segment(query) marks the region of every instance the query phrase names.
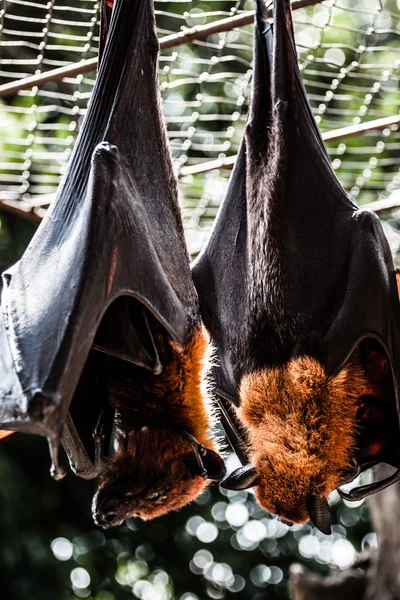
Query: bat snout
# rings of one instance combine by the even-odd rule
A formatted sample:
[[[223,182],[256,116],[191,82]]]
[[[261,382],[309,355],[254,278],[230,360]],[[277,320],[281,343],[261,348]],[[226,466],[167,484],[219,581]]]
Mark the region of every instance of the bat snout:
[[[111,498],[107,495],[97,492],[93,499],[92,508],[92,513],[95,524],[103,528],[108,528],[122,524],[126,517],[121,516],[121,511],[116,498]]]
[[[95,524],[105,529],[117,526],[122,524],[124,520],[123,518],[121,519],[119,515],[114,511],[111,511],[105,514],[101,513],[102,512],[93,513],[93,517]]]
[[[95,524],[105,529],[111,527],[121,525],[127,517],[121,513],[121,508],[118,504],[117,500],[112,498],[102,497],[96,494],[93,500],[92,509],[92,514]]]

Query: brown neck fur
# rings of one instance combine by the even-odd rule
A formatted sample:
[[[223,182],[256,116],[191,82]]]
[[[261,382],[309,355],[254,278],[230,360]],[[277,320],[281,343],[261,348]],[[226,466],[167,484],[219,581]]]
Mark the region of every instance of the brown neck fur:
[[[260,483],[256,488],[256,496],[262,506],[273,513],[281,515],[294,522],[307,521],[306,499],[313,494],[327,496],[338,484],[342,472],[348,470],[356,435],[356,421],[355,402],[362,394],[367,381],[357,353],[336,377],[328,377],[318,360],[308,357],[294,359],[283,367],[260,370],[244,377],[240,387],[241,406],[238,410],[239,416],[247,429],[251,459],[259,474]]]
[[[162,362],[164,366],[161,374],[156,376],[141,369],[135,370],[134,376],[130,373],[118,384],[111,385],[110,389],[113,405],[125,414],[132,413],[132,418],[137,420],[139,424],[154,426],[163,429],[186,430],[208,447],[214,448],[215,442],[212,432],[213,423],[212,406],[206,389],[207,373],[210,367],[210,348],[209,337],[205,329],[202,327],[195,331],[186,346],[182,348],[177,344],[166,338],[159,339]]]

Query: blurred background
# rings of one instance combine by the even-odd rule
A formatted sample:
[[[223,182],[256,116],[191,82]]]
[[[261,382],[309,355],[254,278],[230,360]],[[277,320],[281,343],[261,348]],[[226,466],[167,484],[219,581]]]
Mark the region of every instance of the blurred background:
[[[362,570],[367,550],[376,546],[366,502],[348,505],[333,494],[334,534],[328,538],[308,525],[288,528],[258,507],[251,492],[222,492],[214,485],[198,501],[181,511],[151,523],[132,520],[118,528],[104,533],[93,525],[90,509],[95,484],[69,476],[59,483],[50,479],[47,443],[42,439],[19,435],[4,442],[0,449],[0,595],[2,599],[62,600],[67,599],[116,600],[135,597],[143,600],[262,599],[289,598],[288,579],[290,566],[298,562],[321,574],[355,565]],[[28,243],[53,196],[70,156],[94,83],[99,30],[99,6],[94,0],[1,0],[0,19],[0,266],[2,270],[17,260]],[[324,135],[329,135],[328,150],[335,170],[346,191],[358,204],[373,207],[381,217],[395,258],[399,247],[400,185],[400,88],[400,0],[294,0],[295,33],[302,74],[316,119]],[[169,47],[162,50],[160,60],[160,83],[171,146],[180,183],[181,200],[189,250],[195,256],[207,237],[224,193],[245,124],[251,82],[252,48],[251,1],[187,0],[155,1],[159,39],[166,37]],[[79,63],[78,72],[70,72],[61,80],[52,75],[46,83],[17,91],[13,87],[28,77]],[[174,35],[185,30],[191,40],[184,44]],[[228,459],[229,471],[237,464],[233,454]],[[376,130],[371,122],[384,119]]]

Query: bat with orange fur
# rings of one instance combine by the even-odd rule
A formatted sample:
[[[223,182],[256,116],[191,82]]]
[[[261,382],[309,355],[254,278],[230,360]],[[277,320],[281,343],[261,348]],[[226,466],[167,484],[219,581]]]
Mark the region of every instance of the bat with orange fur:
[[[152,0],[116,0],[110,19],[110,2],[102,23],[108,28],[94,91],[69,166],[55,200],[20,261],[5,272],[0,319],[0,428],[43,435],[49,439],[55,478],[64,476],[57,457],[60,440],[75,474],[84,478],[102,477],[92,505],[95,522],[108,528],[133,515],[151,518],[181,507],[198,496],[210,480],[224,477],[224,467],[213,432],[213,415],[204,382],[210,350],[208,336],[202,326],[197,295],[192,281],[178,202],[177,190],[160,103],[157,75],[158,51]]]
[[[268,22],[264,0],[256,0],[253,90],[249,116],[238,159],[209,241],[191,269],[199,296],[203,320],[217,349],[218,362],[214,369],[215,387],[230,437],[245,463],[221,484],[227,489],[245,489],[253,486],[259,504],[288,523],[302,523],[309,519],[326,534],[332,525],[327,495],[342,484],[348,482],[373,463],[384,461],[400,468],[398,403],[400,375],[400,313],[392,255],[378,218],[372,212],[359,210],[349,199],[336,178],[306,95],[297,62],[289,0],[275,0],[273,25]],[[400,471],[387,480],[352,490],[346,497],[355,500],[384,488],[400,478]]]

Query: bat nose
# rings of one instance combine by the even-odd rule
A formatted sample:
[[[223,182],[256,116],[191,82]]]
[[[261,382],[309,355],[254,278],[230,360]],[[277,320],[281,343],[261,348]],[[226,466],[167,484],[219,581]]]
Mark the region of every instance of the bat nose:
[[[104,515],[102,515],[102,519],[104,523],[108,524],[112,524],[116,519],[117,517],[117,513],[112,511]]]
[[[95,523],[99,526],[105,528],[106,528],[122,524],[122,520],[119,518],[117,512],[111,510],[107,513],[97,512],[93,515]]]
[[[92,509],[92,513],[94,521],[98,526],[105,528],[113,526],[120,524],[121,520],[118,516],[118,512],[116,504],[114,500],[107,497],[105,497],[101,494],[96,494],[93,500]]]

